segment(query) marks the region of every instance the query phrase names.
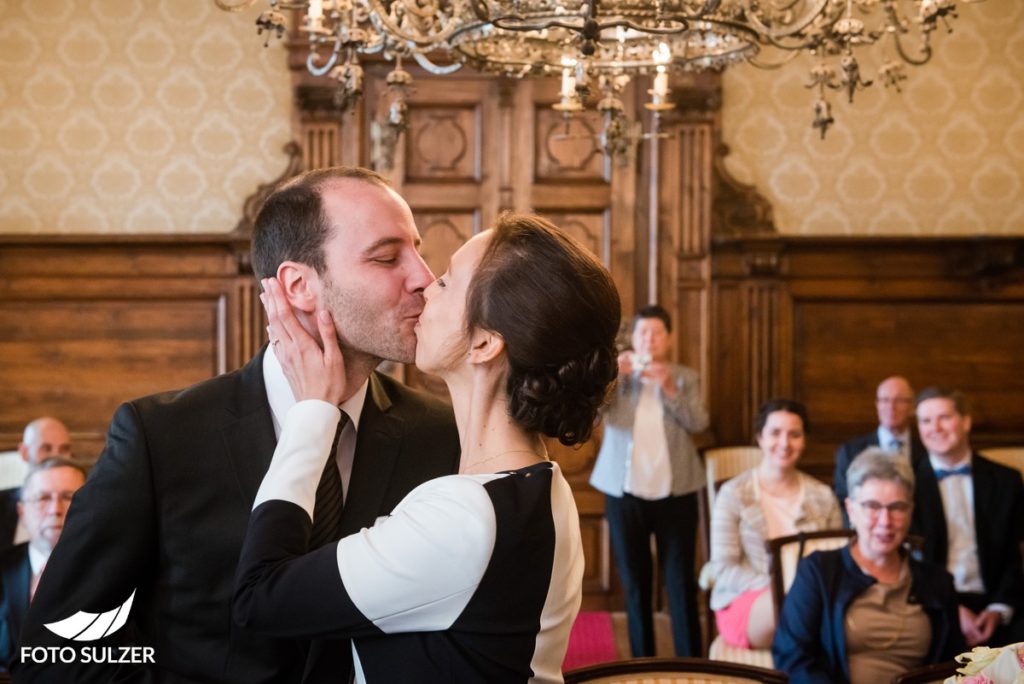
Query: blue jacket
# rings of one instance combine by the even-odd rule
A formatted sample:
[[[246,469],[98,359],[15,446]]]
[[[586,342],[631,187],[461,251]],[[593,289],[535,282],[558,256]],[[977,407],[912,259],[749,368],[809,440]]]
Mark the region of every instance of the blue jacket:
[[[814,552],[800,562],[792,587],[786,597],[773,641],[772,652],[775,666],[789,676],[791,684],[849,684],[849,670],[844,622],[846,610],[852,601],[876,581],[857,566],[848,546],[836,550]],[[951,576],[941,566],[910,560],[911,588],[908,600],[921,605],[931,624],[932,638],[924,664],[946,661],[966,650],[959,626],[957,602]]]

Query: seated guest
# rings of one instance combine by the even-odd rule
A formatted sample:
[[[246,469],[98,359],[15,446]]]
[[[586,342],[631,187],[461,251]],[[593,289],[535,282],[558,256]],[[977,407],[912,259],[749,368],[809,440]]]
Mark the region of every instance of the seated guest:
[[[770,645],[775,621],[769,584],[768,557],[764,543],[770,538],[840,527],[841,519],[836,499],[827,486],[795,468],[805,446],[806,409],[796,401],[777,399],[762,405],[754,428],[764,456],[759,466],[737,476],[723,485],[716,498],[711,520],[711,559],[701,575],[713,577],[714,583],[710,601],[721,636],[731,646],[743,648],[766,648]]]
[[[969,647],[983,644],[1000,645],[1024,640],[1024,622],[1020,613],[1024,604],[1024,581],[1020,545],[1024,531],[1024,487],[1019,471],[993,462],[972,451],[969,438],[972,422],[966,397],[958,391],[933,387],[920,392],[916,407],[918,426],[929,456],[916,469],[917,486],[913,524],[914,532],[924,537],[924,558],[945,567],[952,574],[958,595],[961,627]]]
[[[815,552],[802,560],[783,607],[772,648],[775,666],[788,674],[792,683],[876,684],[918,666],[950,660],[964,649],[958,625],[952,579],[939,565],[913,560],[903,547],[910,525],[915,483],[908,462],[874,446],[856,457],[848,472],[850,495],[844,502],[856,536],[850,545],[841,549]]]
[[[45,415],[32,421],[24,429],[22,440],[18,447],[18,452],[24,465],[24,475],[18,473],[16,483],[28,474],[30,468],[48,458],[53,457],[72,458],[72,449],[68,429],[60,420]],[[19,487],[0,490],[0,550],[28,540],[27,531],[19,523],[17,505],[19,498]]]
[[[877,388],[875,403],[879,424],[876,430],[852,439],[840,445],[836,453],[833,487],[840,502],[847,498],[847,470],[854,458],[866,448],[874,446],[899,454],[910,462],[913,469],[928,454],[914,429],[913,411],[914,399],[913,390],[908,380],[900,376],[892,376],[882,381]],[[843,511],[844,524],[849,525],[849,521]]]
[[[85,482],[86,474],[81,465],[66,458],[52,457],[33,465],[21,489],[22,498],[17,507],[20,518],[29,536],[29,541],[13,547],[0,554],[0,668],[7,670],[16,653],[22,621],[44,566],[62,531],[66,513],[73,495]]]

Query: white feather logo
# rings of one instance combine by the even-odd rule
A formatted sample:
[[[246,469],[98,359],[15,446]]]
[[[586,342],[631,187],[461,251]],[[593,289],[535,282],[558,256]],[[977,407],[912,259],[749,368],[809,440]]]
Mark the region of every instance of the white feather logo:
[[[46,628],[57,635],[73,641],[95,641],[115,632],[124,626],[130,613],[136,591],[133,591],[124,604],[112,610],[97,614],[81,611],[67,618],[56,622],[45,624]]]

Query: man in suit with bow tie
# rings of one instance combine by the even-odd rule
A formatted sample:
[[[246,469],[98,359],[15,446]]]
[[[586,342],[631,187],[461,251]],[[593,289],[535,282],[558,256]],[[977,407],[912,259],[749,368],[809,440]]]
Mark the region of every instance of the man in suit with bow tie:
[[[21,646],[81,646],[52,633],[44,625],[83,611],[94,613],[116,610],[135,592],[128,626],[89,646],[126,645],[152,647],[153,664],[50,663],[28,658],[15,671],[20,681],[65,683],[87,681],[267,684],[344,681],[346,645],[277,640],[251,633],[231,623],[231,601],[237,562],[255,494],[268,467],[285,414],[295,401],[274,350],[265,346],[244,368],[183,389],[122,404],[113,418],[105,450],[69,512],[65,535],[54,551],[27,618]],[[307,172],[286,182],[269,196],[257,216],[252,241],[252,264],[258,278],[277,278],[299,320],[316,336],[316,313],[323,308],[331,312],[345,360],[347,384],[352,393],[340,403],[349,420],[338,436],[334,468],[326,468],[320,480],[333,499],[324,503],[337,517],[322,516],[319,485],[313,528],[328,528],[327,540],[353,533],[384,516],[419,483],[458,470],[458,436],[450,406],[409,389],[375,370],[383,358],[409,364],[415,359],[415,326],[423,307],[423,291],[434,278],[418,251],[420,238],[408,205],[379,174],[363,169],[338,167]]]
[[[50,457],[34,463],[21,488],[21,499],[17,504],[18,515],[28,535],[28,541],[17,545],[0,553],[0,669],[8,669],[18,647],[20,630],[30,601],[44,567],[62,531],[65,517],[72,497],[86,480],[86,472],[80,464],[63,457]]]
[[[915,504],[912,531],[924,538],[923,554],[926,560],[942,565],[952,574],[958,595],[961,628],[969,647],[984,644],[994,645],[1020,641],[1024,603],[1024,577],[1020,544],[1024,536],[1024,487],[1019,471],[993,462],[972,451],[969,439],[972,422],[967,400],[960,391],[931,387],[918,394],[916,406],[918,428],[929,455],[916,468]]]
[[[913,469],[926,457],[927,452],[920,440],[913,424],[913,413],[914,397],[913,390],[908,380],[901,376],[892,376],[883,380],[877,387],[875,404],[879,423],[876,430],[852,439],[840,445],[836,453],[833,481],[833,488],[839,501],[843,502],[848,495],[846,476],[849,466],[858,455],[869,447],[879,447],[907,459]],[[845,526],[850,526],[845,507],[841,507]]]

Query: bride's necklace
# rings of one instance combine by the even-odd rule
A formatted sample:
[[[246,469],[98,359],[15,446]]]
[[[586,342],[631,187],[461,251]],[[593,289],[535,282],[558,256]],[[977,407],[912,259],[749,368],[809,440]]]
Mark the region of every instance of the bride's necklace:
[[[505,456],[512,454],[528,454],[539,459],[543,459],[544,457],[538,454],[535,450],[529,449],[514,449],[500,452],[486,458],[479,460],[467,465],[467,474],[481,466]]]

